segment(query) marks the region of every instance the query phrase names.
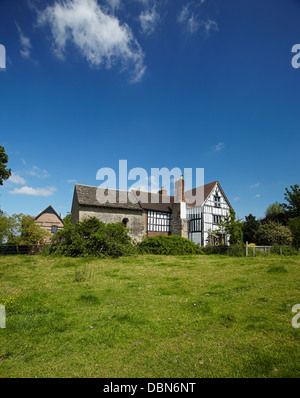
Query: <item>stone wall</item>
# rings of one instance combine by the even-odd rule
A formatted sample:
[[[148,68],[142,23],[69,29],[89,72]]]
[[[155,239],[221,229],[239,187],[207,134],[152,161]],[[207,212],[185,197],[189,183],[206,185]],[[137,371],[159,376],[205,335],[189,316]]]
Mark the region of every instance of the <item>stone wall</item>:
[[[104,207],[93,207],[79,206],[79,222],[81,222],[88,218],[92,217],[96,217],[101,221],[105,223],[112,223],[123,222],[126,218],[128,221],[126,225],[130,230],[130,234],[133,238],[137,240],[141,240],[146,234],[145,212],[141,211],[136,211],[123,209]],[[75,214],[73,219],[76,217]]]

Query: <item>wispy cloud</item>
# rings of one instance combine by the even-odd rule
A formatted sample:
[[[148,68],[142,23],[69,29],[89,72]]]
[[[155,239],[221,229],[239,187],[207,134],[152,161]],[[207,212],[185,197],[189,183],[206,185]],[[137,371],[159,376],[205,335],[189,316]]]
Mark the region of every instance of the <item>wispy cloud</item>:
[[[139,15],[139,19],[142,31],[142,32],[148,36],[154,33],[156,27],[160,19],[160,16],[156,9],[156,8],[155,4],[153,7],[145,10]]]
[[[260,186],[260,182],[258,182],[249,186],[252,188],[258,188]]]
[[[12,173],[9,179],[8,180],[8,181],[13,183],[15,184],[24,185],[26,184],[26,180],[17,173],[13,172]]]
[[[13,190],[8,192],[11,194],[18,195],[23,195],[38,196],[47,197],[53,195],[54,193],[57,189],[54,187],[38,188],[34,188],[26,186],[24,186],[20,188],[16,188]]]
[[[135,38],[131,30],[127,24],[122,24],[116,16],[107,14],[95,0],[66,0],[63,2],[55,1],[54,5],[49,6],[38,14],[38,22],[39,26],[50,25],[53,38],[53,49],[56,56],[63,60],[66,56],[66,49],[68,42],[75,46],[91,67],[99,67],[103,66],[109,68],[116,64],[120,65],[122,69],[131,69],[131,82],[137,82],[141,80],[145,72],[146,68],[144,64],[144,54],[139,44]]]
[[[202,0],[200,4],[192,1],[184,5],[181,10],[178,16],[177,21],[184,26],[189,33],[193,34],[197,33],[200,29],[205,37],[207,37],[214,31],[218,31],[219,29],[218,24],[214,21],[209,18],[204,19],[200,17],[199,5],[205,2]]]
[[[240,197],[236,197],[232,200],[237,201],[241,198]]]
[[[40,169],[39,167],[35,166],[30,170],[28,172],[29,175],[34,176],[38,178],[46,178],[50,176],[46,169]]]
[[[17,29],[18,29],[20,44],[21,44],[21,48],[20,52],[23,58],[30,58],[31,54],[31,51],[32,47],[30,39],[24,35],[18,23],[16,23]]]
[[[256,198],[260,198],[262,196],[260,194],[256,194],[255,196]]]
[[[213,149],[214,152],[219,152],[223,150],[225,145],[223,142],[219,142]]]

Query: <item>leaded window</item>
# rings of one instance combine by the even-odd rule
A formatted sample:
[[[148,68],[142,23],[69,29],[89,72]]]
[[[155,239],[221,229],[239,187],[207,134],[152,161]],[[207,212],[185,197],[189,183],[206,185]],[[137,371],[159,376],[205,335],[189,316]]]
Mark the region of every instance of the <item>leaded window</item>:
[[[218,224],[221,223],[221,216],[219,215],[213,215],[213,222],[214,224]]]
[[[214,197],[214,198],[215,207],[219,207],[221,206],[220,199],[221,201],[220,195],[219,197],[217,193]]]
[[[148,220],[147,224],[148,231],[155,232],[170,232],[171,230],[171,214],[169,213],[158,212],[152,211],[148,211]]]

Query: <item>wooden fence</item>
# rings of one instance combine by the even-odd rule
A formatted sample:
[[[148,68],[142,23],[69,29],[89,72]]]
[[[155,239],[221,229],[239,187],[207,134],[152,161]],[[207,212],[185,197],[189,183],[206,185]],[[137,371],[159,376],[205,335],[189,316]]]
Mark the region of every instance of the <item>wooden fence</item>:
[[[25,245],[1,245],[0,248],[0,255],[30,255],[39,253],[46,246],[44,245],[27,245],[23,244]]]
[[[278,249],[278,253],[277,254],[281,255],[285,252],[284,251],[285,248],[289,249],[292,247],[288,246],[265,246],[249,245],[247,241],[246,243],[245,250],[245,255],[246,257],[249,256],[249,250],[254,258],[255,255],[256,257],[256,253],[264,253],[270,255],[271,251],[275,249],[276,248]],[[300,252],[300,247],[298,250],[299,254]]]

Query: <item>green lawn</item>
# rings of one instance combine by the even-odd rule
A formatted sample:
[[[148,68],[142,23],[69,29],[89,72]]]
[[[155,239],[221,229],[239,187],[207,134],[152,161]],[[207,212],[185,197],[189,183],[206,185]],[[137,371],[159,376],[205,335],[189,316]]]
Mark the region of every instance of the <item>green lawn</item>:
[[[16,297],[7,307],[6,329],[0,329],[0,377],[223,377],[300,377],[300,329],[292,328],[292,306],[300,302],[300,256],[278,256],[247,258],[237,258],[221,256],[155,256],[149,255],[105,260],[60,258],[37,256],[22,256],[0,257],[0,304],[10,297]]]

